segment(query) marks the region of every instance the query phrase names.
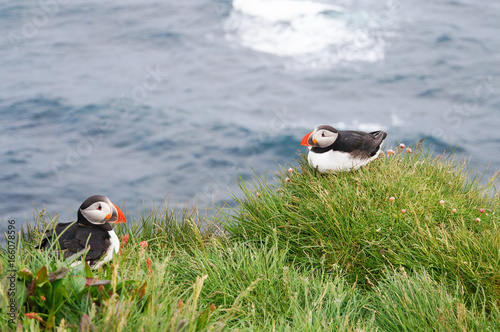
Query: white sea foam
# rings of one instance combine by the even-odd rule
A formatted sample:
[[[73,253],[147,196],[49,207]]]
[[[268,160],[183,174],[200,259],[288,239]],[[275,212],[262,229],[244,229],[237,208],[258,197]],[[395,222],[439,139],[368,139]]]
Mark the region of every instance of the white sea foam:
[[[233,8],[236,10],[249,15],[262,18],[269,21],[289,21],[301,17],[315,15],[328,11],[342,12],[344,10],[342,7],[328,4],[309,1],[285,0],[233,0]]]
[[[380,32],[382,24],[375,16],[364,13],[351,13],[346,9],[335,5],[306,0],[234,0],[232,10],[225,22],[225,29],[227,38],[255,51],[294,58],[299,62],[311,66],[328,66],[335,63],[355,61],[374,62],[383,60],[385,52],[386,42]]]

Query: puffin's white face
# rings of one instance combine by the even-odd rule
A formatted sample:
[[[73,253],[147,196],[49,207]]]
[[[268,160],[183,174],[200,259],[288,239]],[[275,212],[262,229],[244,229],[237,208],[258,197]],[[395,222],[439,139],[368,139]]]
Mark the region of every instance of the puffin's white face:
[[[306,135],[300,144],[312,147],[319,147],[324,148],[329,146],[335,142],[338,136],[338,131],[334,128],[330,126],[325,125],[317,126],[314,131]]]
[[[80,212],[87,221],[93,224],[101,225],[107,222],[112,223],[125,223],[126,221],[125,217],[122,211],[110,201],[107,197],[99,195],[95,195],[90,197],[84,202],[80,208]]]
[[[110,202],[103,201],[99,201],[92,204],[86,208],[81,210],[82,215],[90,222],[94,224],[103,224],[109,220],[113,213],[113,209]]]

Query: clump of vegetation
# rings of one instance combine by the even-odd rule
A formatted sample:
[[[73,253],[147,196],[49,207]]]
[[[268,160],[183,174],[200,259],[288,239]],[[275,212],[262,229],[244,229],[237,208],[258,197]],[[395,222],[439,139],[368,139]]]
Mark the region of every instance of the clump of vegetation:
[[[411,153],[397,149],[395,155],[390,155],[355,172],[323,175],[310,168],[305,159],[301,160],[300,169],[283,170],[280,175],[281,185],[276,188],[270,187],[263,178],[255,182],[253,189],[242,183],[243,199],[236,198],[239,204],[238,212],[231,215],[226,229],[234,240],[259,242],[275,232],[281,246],[291,246],[290,260],[315,267],[326,265],[330,270],[341,269],[349,282],[370,288],[377,284],[389,268],[401,266],[411,271],[423,268],[437,280],[444,279],[448,285],[454,285],[458,279],[467,293],[474,294],[478,291],[484,292],[488,301],[500,300],[500,253],[497,242],[500,237],[498,199],[492,199],[488,194],[489,187],[484,188],[470,178],[464,164],[457,164],[417,152]]]
[[[49,221],[44,213],[37,216],[37,222],[20,236],[14,268],[17,272],[15,301],[19,309],[15,324],[10,323],[5,309],[8,303],[7,256],[5,252],[0,253],[2,264],[0,290],[0,324],[8,329],[101,331],[146,330],[199,331],[232,330],[369,331],[500,330],[500,296],[499,205],[498,196],[488,195],[493,184],[483,187],[466,172],[466,165],[426,154],[417,149],[399,149],[352,173],[320,174],[309,166],[305,158],[299,159],[299,167],[280,170],[278,185],[270,185],[263,176],[250,183],[241,183],[243,198],[236,197],[237,206],[211,218],[204,217],[195,209],[177,211],[166,208],[146,214],[132,224],[114,229],[122,240],[121,252],[108,264],[96,271],[84,265],[72,268],[65,262],[33,249]]]

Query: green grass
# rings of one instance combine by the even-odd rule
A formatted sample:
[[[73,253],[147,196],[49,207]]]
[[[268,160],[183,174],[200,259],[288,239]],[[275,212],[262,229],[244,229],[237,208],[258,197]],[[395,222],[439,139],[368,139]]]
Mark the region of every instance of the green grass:
[[[421,153],[403,154],[399,152],[394,156],[386,156],[355,172],[324,175],[312,170],[303,159],[299,160],[299,168],[278,173],[279,185],[269,185],[265,177],[258,177],[251,183],[241,183],[243,195],[234,209],[222,210],[212,218],[203,217],[196,208],[180,211],[167,209],[151,211],[125,227],[115,226],[119,238],[128,233],[131,237],[119,256],[96,272],[84,267],[68,269],[68,264],[31,248],[38,242],[50,218],[42,212],[21,236],[14,265],[17,272],[16,296],[19,307],[16,324],[9,324],[6,310],[8,303],[8,256],[1,252],[0,325],[12,330],[125,331],[233,331],[500,331],[500,241],[498,196],[492,196],[492,183],[484,188],[467,173],[467,165]],[[147,249],[140,249],[140,241],[148,241]]]
[[[475,293],[479,287],[484,290],[488,301],[500,299],[500,262],[498,218],[498,198],[492,200],[487,194],[487,188],[481,188],[476,182],[468,180],[464,165],[445,162],[427,155],[417,154],[387,157],[355,172],[326,175],[317,173],[302,161],[300,170],[280,173],[281,185],[277,188],[269,187],[262,178],[255,182],[253,190],[243,184],[244,199],[237,199],[239,208],[225,228],[234,240],[259,242],[276,231],[281,246],[289,246],[293,249],[289,259],[316,267],[323,264],[332,269],[340,267],[349,281],[369,289],[383,276],[387,267],[424,268],[436,278],[444,278],[451,286],[459,278],[468,293]],[[483,208],[488,212],[481,214],[479,208]]]

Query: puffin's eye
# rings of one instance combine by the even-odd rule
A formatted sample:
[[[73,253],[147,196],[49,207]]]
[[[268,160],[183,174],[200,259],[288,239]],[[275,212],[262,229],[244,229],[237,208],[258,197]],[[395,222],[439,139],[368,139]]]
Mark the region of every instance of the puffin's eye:
[[[324,131],[321,136],[324,137],[325,137]]]
[[[97,209],[100,211],[102,210],[102,208],[100,204]]]

